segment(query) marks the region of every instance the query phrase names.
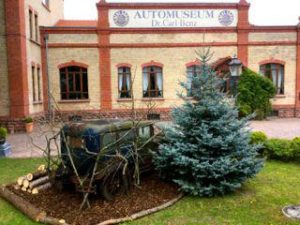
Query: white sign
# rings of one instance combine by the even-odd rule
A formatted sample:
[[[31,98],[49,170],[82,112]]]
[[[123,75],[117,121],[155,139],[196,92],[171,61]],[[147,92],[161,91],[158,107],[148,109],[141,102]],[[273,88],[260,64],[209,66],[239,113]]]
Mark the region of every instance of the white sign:
[[[165,9],[157,10],[133,10],[109,10],[109,17],[110,27],[115,28],[177,28],[218,27],[233,27],[237,26],[238,18],[238,14],[237,10],[227,9],[194,9],[172,10]]]

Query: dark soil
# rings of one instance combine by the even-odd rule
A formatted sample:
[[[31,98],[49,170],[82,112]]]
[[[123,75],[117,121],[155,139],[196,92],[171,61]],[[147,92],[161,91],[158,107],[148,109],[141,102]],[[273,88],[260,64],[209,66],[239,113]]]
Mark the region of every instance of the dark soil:
[[[155,176],[150,176],[143,179],[140,187],[133,187],[128,194],[117,194],[114,200],[109,202],[106,201],[100,196],[91,195],[90,200],[91,208],[81,211],[83,212],[78,211],[82,201],[82,194],[73,192],[60,192],[54,188],[41,193],[37,195],[32,195],[28,193],[14,190],[13,188],[9,188],[18,195],[22,197],[36,207],[46,212],[50,216],[60,219],[64,219],[67,223],[77,225],[94,225],[109,219],[116,219],[128,216],[141,211],[159,206],[177,197],[178,195],[178,188],[173,184],[168,183],[161,180]]]

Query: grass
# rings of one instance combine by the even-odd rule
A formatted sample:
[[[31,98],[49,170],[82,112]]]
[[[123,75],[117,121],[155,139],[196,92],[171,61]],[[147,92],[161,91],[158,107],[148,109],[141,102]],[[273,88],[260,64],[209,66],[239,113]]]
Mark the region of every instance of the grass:
[[[29,172],[36,170],[39,165],[43,163],[41,159],[0,159],[0,184],[7,184],[15,181],[17,177],[24,175]],[[8,203],[0,198],[0,225],[33,225],[38,224],[33,222],[22,214],[22,213],[14,208]]]
[[[125,225],[262,225],[288,225],[299,224],[299,222],[286,219],[281,212],[281,207],[291,204],[300,204],[300,164],[286,163],[272,161],[266,163],[265,167],[261,173],[254,179],[250,181],[240,190],[235,193],[225,197],[213,198],[208,198],[186,197],[174,206],[168,209],[153,215]],[[35,169],[37,165],[41,164],[41,160],[37,159],[32,159],[28,160],[22,159],[2,159],[0,162],[0,183],[8,183],[14,181],[17,177]],[[3,200],[0,200],[0,225],[36,225]]]

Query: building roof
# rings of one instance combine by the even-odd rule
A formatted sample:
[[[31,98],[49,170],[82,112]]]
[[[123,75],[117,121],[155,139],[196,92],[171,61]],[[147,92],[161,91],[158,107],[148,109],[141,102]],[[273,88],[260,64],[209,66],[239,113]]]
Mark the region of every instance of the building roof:
[[[97,25],[97,21],[95,20],[59,20],[55,25],[55,27],[96,27]]]

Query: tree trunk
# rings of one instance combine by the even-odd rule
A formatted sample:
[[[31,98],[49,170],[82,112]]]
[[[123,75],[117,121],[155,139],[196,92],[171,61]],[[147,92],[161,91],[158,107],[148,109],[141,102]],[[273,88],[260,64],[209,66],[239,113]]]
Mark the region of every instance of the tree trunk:
[[[67,225],[65,221],[66,220],[61,219],[57,219],[52,217],[46,217],[41,220],[39,221],[46,224],[59,225]]]
[[[19,177],[17,180],[17,184],[21,187],[23,184],[23,182],[26,177],[27,176],[21,176],[23,177]]]
[[[44,165],[40,165],[37,170],[41,172],[46,170],[46,166]]]
[[[37,194],[41,191],[46,190],[50,188],[52,186],[50,182],[48,183],[47,183],[43,185],[37,187],[32,190],[32,194]]]
[[[49,182],[49,177],[47,176],[43,177],[42,177],[29,183],[29,188],[32,189],[36,187],[44,184]]]
[[[47,213],[36,208],[28,202],[23,199],[7,189],[5,186],[1,186],[0,189],[0,196],[2,197],[9,202],[18,209],[34,221],[52,225],[68,225],[65,220],[61,219],[57,219],[52,217],[47,217]]]
[[[29,181],[26,179],[24,179],[23,182],[23,187],[27,189],[29,186]]]
[[[145,210],[127,217],[116,219],[112,219],[105,221],[102,222],[96,225],[106,225],[117,224],[126,222],[134,220],[145,216],[161,210],[171,206],[173,205],[183,197],[183,194],[180,194],[178,197],[162,205],[151,209]]]
[[[46,216],[46,213],[42,211],[39,210],[23,199],[15,194],[9,191],[6,187],[2,186],[0,189],[0,196],[1,196],[5,199],[11,203],[17,208],[27,215],[33,220],[37,222],[41,220],[39,219]]]
[[[34,173],[29,173],[26,177],[28,181],[31,181],[37,179],[41,177],[43,177],[47,175],[47,171],[38,171]]]
[[[22,191],[27,192],[27,188],[23,186],[21,189]]]

